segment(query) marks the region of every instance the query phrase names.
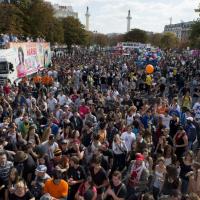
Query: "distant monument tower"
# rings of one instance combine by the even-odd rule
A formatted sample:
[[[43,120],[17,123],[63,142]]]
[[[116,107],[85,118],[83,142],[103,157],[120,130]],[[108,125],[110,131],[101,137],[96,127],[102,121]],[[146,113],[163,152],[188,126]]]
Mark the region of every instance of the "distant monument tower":
[[[131,31],[130,30],[130,26],[132,17],[131,18],[130,10],[128,11],[127,24],[127,32]]]
[[[85,13],[86,21],[86,26],[85,27],[88,32],[89,30],[89,19],[90,15],[89,12],[89,8],[87,6],[86,15]]]
[[[170,22],[170,25],[172,25],[172,17],[169,18]]]

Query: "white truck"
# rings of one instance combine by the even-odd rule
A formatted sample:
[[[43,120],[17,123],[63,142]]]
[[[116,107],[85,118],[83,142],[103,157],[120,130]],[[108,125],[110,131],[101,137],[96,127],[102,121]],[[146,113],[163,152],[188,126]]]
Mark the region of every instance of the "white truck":
[[[18,82],[23,78],[27,76],[31,76],[31,75],[40,71],[47,67],[51,64],[51,53],[50,44],[48,43],[44,43],[24,42],[20,42],[18,43],[9,43],[5,49],[0,49],[0,85],[2,85],[8,78],[12,83],[15,82],[13,81]]]

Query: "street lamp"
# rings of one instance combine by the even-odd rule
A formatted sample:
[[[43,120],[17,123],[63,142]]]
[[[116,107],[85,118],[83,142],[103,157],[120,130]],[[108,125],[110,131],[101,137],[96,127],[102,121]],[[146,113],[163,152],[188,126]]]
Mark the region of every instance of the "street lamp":
[[[97,40],[96,42],[97,36],[96,38],[97,34],[97,31],[95,31],[97,30],[93,31],[94,35],[94,44],[95,52],[96,52]]]

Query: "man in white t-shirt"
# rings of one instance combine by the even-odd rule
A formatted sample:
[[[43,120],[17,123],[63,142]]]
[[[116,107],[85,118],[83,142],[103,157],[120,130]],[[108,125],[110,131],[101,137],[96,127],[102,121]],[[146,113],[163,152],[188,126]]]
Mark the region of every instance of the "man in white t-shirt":
[[[195,115],[195,119],[198,121],[200,121],[200,97],[199,100],[194,104],[193,108]]]
[[[122,141],[123,139],[125,143],[128,150],[128,152],[130,152],[132,148],[132,144],[134,140],[135,141],[136,140],[136,136],[135,135],[132,131],[132,127],[130,125],[126,128],[129,129],[127,131],[122,133],[121,137]]]
[[[63,92],[62,89],[60,93],[57,97],[57,99],[60,106],[64,106],[66,102],[67,98],[66,99],[66,94],[65,96]]]
[[[161,114],[160,117],[162,118],[162,122],[164,126],[168,129],[171,127],[169,127],[170,121],[172,118],[168,113],[168,111],[166,111],[165,114]]]
[[[49,137],[49,140],[45,141],[41,144],[39,146],[39,151],[40,151],[45,154],[48,155],[49,159],[53,159],[54,158],[54,154],[55,150],[59,148],[58,144],[57,143],[56,141],[55,143],[55,136],[51,134]]]
[[[66,98],[66,102],[65,105],[69,105],[68,106],[74,102],[67,96]]]
[[[51,92],[48,99],[47,100],[48,108],[52,113],[55,109],[55,107],[57,103],[57,100],[54,98],[52,93]]]
[[[47,75],[52,77],[53,75],[53,71],[49,70],[47,74],[49,74]]]

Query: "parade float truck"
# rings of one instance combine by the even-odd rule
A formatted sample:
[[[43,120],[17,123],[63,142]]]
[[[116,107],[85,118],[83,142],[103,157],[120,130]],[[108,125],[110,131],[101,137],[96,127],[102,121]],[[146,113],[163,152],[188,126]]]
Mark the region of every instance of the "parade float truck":
[[[4,84],[5,80],[10,80],[11,83],[17,82],[16,83],[20,82],[23,78],[32,76],[32,75],[37,73],[48,67],[51,63],[51,54],[50,43],[30,42],[11,42],[6,45],[6,48],[2,49],[0,49],[0,85]]]
[[[134,51],[138,51],[140,49],[150,49],[152,48],[150,44],[146,44],[135,42],[120,42],[120,44],[119,42],[115,48],[114,46],[113,53],[115,55],[120,55],[127,56],[131,55],[131,52]]]

